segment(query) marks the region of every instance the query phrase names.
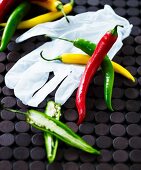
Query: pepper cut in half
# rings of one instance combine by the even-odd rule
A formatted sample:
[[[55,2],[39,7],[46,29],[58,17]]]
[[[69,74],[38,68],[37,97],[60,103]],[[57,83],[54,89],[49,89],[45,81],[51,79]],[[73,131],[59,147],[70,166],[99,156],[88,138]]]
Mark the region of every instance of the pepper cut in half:
[[[63,16],[62,12],[60,11],[56,11],[54,12],[49,12],[45,14],[40,15],[30,19],[20,22],[17,28],[18,29],[28,29],[33,27],[37,25],[42,23],[49,22],[53,21]],[[71,1],[63,6],[64,13],[67,14],[71,12],[73,8],[74,0],[71,0]],[[7,24],[5,23],[1,23],[0,26],[4,27]]]
[[[58,146],[58,139],[50,134],[46,132],[44,132],[45,145],[46,149],[47,157],[49,163],[52,163],[54,160],[55,159]],[[61,108],[60,104],[58,104],[53,101],[49,101],[47,104],[45,111],[45,114],[49,116],[55,118],[53,119],[59,120],[61,113]]]
[[[99,155],[100,153],[101,152],[95,149],[84,141],[83,139],[76,134],[66,125],[60,121],[45,114],[41,112],[34,110],[29,110],[26,112],[22,112],[10,109],[7,109],[7,110],[18,113],[24,114],[26,117],[26,121],[30,124],[36,128],[45,132],[59,139],[69,145],[82,150],[89,153]]]
[[[26,15],[30,8],[30,4],[26,1],[25,1],[21,3],[12,13],[8,19],[7,23],[4,29],[2,36],[0,48],[0,51],[4,51],[6,48],[14,33],[15,33],[15,29],[16,30],[18,25],[24,16]]]

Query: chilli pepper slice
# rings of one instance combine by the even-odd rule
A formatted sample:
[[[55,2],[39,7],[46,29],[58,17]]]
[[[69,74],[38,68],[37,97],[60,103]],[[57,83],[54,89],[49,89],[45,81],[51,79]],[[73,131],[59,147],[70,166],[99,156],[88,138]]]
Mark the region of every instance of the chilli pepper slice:
[[[93,76],[94,75],[101,64],[104,58],[107,54],[108,52],[111,48],[117,39],[118,36],[117,31],[117,25],[113,30],[109,31],[102,37],[98,43],[94,52],[92,56],[88,62],[85,68],[83,75],[82,75],[80,83],[76,94],[76,105],[78,110],[79,116],[78,120],[78,124],[81,124],[83,121],[85,117],[86,113],[86,107],[85,103],[87,90],[90,82]]]
[[[20,22],[17,28],[18,29],[28,29],[33,27],[39,24],[47,22],[53,21],[63,16],[62,12],[58,11],[56,12],[49,12],[45,14],[40,15],[30,19]],[[71,12],[73,8],[74,0],[71,0],[71,1],[63,6],[63,11],[64,9],[65,14],[67,14]],[[4,27],[7,24],[5,23],[1,23],[0,26]]]
[[[45,145],[46,149],[47,156],[49,164],[50,162],[51,164],[54,160],[55,159],[58,146],[58,139],[50,134],[46,132],[44,132]],[[49,101],[47,104],[45,111],[45,114],[58,120],[59,120],[61,113],[61,108],[60,104],[58,104],[53,101]]]
[[[95,149],[84,141],[83,139],[76,134],[66,125],[60,121],[45,114],[41,112],[34,110],[29,110],[26,112],[25,113],[23,112],[10,109],[6,109],[13,112],[20,113],[24,114],[26,117],[26,121],[33,126],[38,129],[48,133],[53,136],[56,137],[62,141],[69,145],[77,148],[89,153],[99,155],[100,153],[101,152]]]
[[[53,59],[48,59],[44,57],[42,53],[43,53],[43,50],[40,54],[43,59],[47,61],[59,60],[60,61],[67,64],[77,64],[86,65],[88,61],[90,58],[90,56],[85,54],[79,54],[69,53],[65,53]],[[135,82],[135,79],[129,71],[119,64],[113,61],[111,61],[113,68],[115,72],[120,74],[132,81]],[[104,63],[106,57],[106,61],[107,59],[107,57],[109,56],[105,57],[103,61],[102,63]],[[101,66],[102,68],[102,65]]]
[[[12,13],[8,19],[7,23],[4,29],[1,41],[0,51],[4,51],[6,48],[11,38],[15,32],[16,29],[18,25],[24,16],[26,15],[30,8],[30,4],[26,1],[25,1],[21,3]]]

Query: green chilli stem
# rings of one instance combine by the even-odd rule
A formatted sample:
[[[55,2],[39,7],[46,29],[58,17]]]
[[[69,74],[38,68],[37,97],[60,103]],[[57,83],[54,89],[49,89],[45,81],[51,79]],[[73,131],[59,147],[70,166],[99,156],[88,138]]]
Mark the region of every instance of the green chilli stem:
[[[43,51],[41,51],[40,54],[41,58],[47,61],[49,61],[60,60],[61,62],[61,56],[59,56],[53,59],[48,59],[43,56]]]
[[[69,19],[67,17],[65,11],[64,13],[63,4],[61,3],[55,8],[59,11],[61,11],[68,23],[70,23]]]
[[[10,111],[16,113],[27,115],[28,115],[28,112],[23,112],[18,110],[6,108],[4,108],[5,110]]]
[[[73,7],[74,3],[74,0],[70,0],[70,3]]]

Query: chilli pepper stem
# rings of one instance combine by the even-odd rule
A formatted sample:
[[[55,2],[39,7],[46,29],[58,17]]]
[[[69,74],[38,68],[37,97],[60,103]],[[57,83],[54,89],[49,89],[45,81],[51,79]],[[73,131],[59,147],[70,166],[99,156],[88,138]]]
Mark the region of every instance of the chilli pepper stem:
[[[70,22],[67,16],[66,17],[66,13],[65,13],[63,8],[63,4],[61,4],[63,3],[59,4],[56,8],[59,12],[60,10],[69,24]]]
[[[5,110],[10,111],[16,113],[27,115],[28,115],[28,112],[23,112],[18,110],[6,108],[4,108]]]
[[[47,61],[51,61],[58,60],[62,61],[61,56],[59,56],[53,59],[47,59],[42,55],[43,51],[41,51],[40,54],[41,58]]]

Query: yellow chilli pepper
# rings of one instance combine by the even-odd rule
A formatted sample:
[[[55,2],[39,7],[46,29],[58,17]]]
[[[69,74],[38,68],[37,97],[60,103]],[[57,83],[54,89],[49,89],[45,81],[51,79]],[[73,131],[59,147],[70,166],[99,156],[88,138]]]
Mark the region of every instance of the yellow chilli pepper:
[[[18,29],[28,29],[33,27],[39,24],[52,21],[57,19],[63,16],[63,13],[61,11],[58,11],[54,12],[49,12],[45,14],[41,15],[38,16],[21,22],[20,23],[17,28]],[[73,7],[73,4],[74,0],[71,0],[70,2],[63,6],[64,13],[67,14],[71,12]],[[4,26],[3,27],[7,24],[5,23],[1,23],[0,26]]]
[[[133,81],[134,83],[135,81],[135,79],[128,70],[123,67],[119,64],[115,62],[112,61],[112,64],[115,71],[116,72],[123,75],[125,77]]]
[[[58,11],[58,7],[61,6],[63,6],[62,2],[58,0],[46,0],[42,1],[36,0],[31,0],[31,3],[38,5],[42,7],[51,11]]]
[[[64,63],[69,64],[80,64],[84,65],[87,64],[88,60],[89,60],[90,56],[85,54],[79,54],[65,53],[60,56],[59,56],[54,59],[50,60],[43,57],[42,52],[41,53],[41,57],[45,60],[50,61],[55,60],[59,60]],[[115,72],[118,73],[131,80],[134,82],[135,82],[135,79],[128,70],[123,67],[119,64],[113,61],[111,61],[113,67]]]
[[[69,22],[69,21],[63,9],[63,5],[61,1],[57,0],[46,0],[42,1],[36,0],[31,0],[31,2],[44,8],[49,10],[50,11],[54,11],[52,12],[57,11],[61,11],[64,16],[68,22]]]

